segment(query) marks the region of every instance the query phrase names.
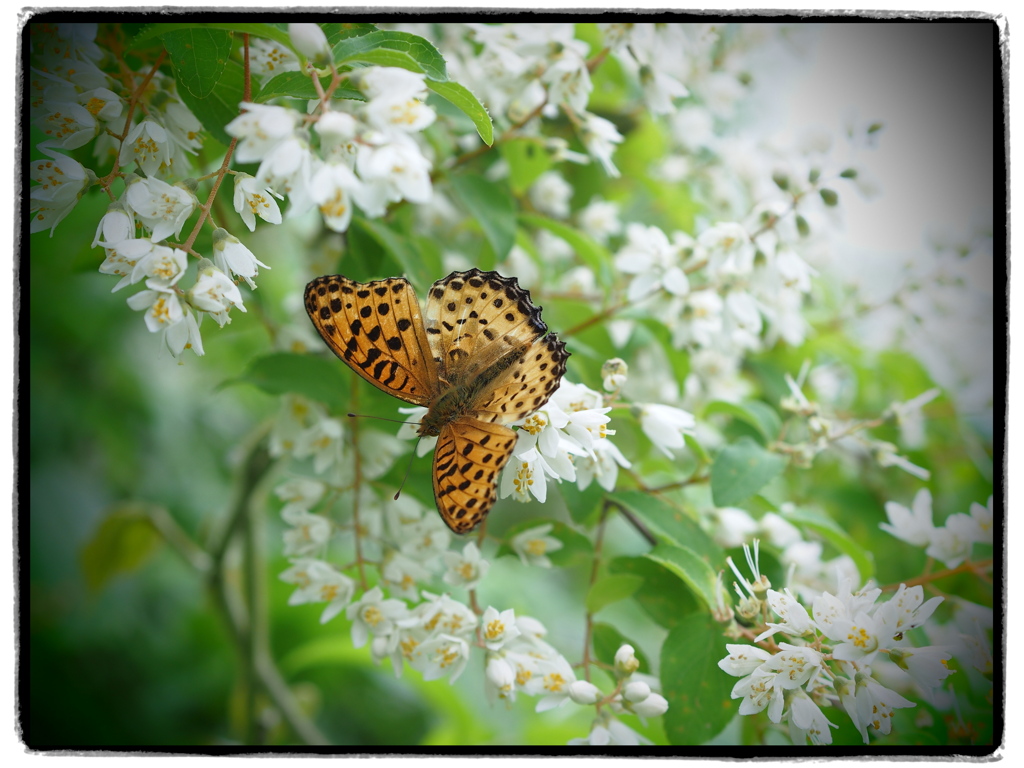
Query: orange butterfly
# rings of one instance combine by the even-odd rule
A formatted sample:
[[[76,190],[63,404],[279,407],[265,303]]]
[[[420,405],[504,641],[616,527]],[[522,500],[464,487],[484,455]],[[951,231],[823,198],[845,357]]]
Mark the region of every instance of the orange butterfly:
[[[417,430],[421,436],[438,436],[433,465],[434,497],[443,521],[456,533],[466,533],[482,521],[496,500],[496,477],[512,453],[518,435],[506,425],[525,418],[544,405],[558,387],[569,355],[563,342],[550,333],[528,291],[519,287],[517,279],[473,269],[451,274],[431,285],[424,315],[410,283],[403,277],[360,283],[339,275],[318,277],[306,285],[305,307],[314,325],[331,350],[353,370],[376,387],[404,401],[429,408]]]

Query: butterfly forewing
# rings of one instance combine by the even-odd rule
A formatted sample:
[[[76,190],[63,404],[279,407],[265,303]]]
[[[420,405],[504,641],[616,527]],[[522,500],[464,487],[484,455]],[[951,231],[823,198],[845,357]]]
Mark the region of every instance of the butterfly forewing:
[[[463,272],[455,272],[432,285],[425,308],[426,329],[435,360],[443,377],[453,383],[470,379],[508,355],[523,350],[548,330],[540,317],[540,310],[531,303],[529,292],[519,287],[516,278],[505,278],[496,273],[473,269]]]
[[[442,429],[435,448],[433,480],[435,499],[438,510],[446,524],[457,533],[468,532],[484,519],[496,500],[496,482],[499,473],[511,454],[517,438],[515,431],[501,425],[483,422],[470,417],[459,417]]]
[[[439,384],[437,372],[423,326],[418,300],[409,282],[401,277],[365,283],[359,283],[338,275],[317,278],[308,284],[305,293],[305,307],[314,325],[328,346],[359,375],[383,391],[410,403],[427,406],[437,392]]]

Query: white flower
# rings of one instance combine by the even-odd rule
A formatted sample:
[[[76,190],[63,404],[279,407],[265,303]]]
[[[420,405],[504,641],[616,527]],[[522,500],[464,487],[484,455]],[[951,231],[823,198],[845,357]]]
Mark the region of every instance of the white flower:
[[[510,546],[524,564],[550,568],[551,563],[546,554],[563,548],[563,543],[558,539],[548,535],[552,529],[554,525],[546,524],[522,532],[514,536],[510,542]]]
[[[635,276],[627,290],[627,299],[632,302],[645,297],[658,290],[664,290],[675,296],[686,296],[690,289],[688,278],[681,267],[681,256],[679,248],[671,242],[662,230],[654,226],[646,227],[640,224],[630,224],[626,231],[627,241],[615,256],[615,267],[621,271]]]
[[[437,637],[426,640],[417,647],[410,664],[422,673],[425,680],[433,680],[449,674],[449,683],[453,684],[465,668],[469,658],[470,648],[467,640],[451,635],[443,634]]]
[[[288,71],[299,71],[299,61],[293,52],[281,44],[260,37],[250,37],[250,65],[253,72],[260,76],[271,76]]]
[[[749,540],[758,529],[758,522],[748,513],[742,509],[730,507],[721,507],[714,510],[712,516],[714,527],[712,531],[712,536],[719,545],[725,547],[739,547]]]
[[[555,218],[566,218],[570,211],[569,205],[573,192],[572,187],[558,171],[549,170],[541,174],[531,186],[529,192],[530,200],[536,209]]]
[[[640,669],[640,661],[636,656],[636,649],[628,643],[623,643],[614,654],[615,673],[623,677],[627,677]]]
[[[145,321],[150,332],[162,331],[182,321],[185,316],[185,311],[180,298],[170,287],[155,287],[151,289],[141,291],[127,299],[128,306],[137,311],[146,310]]]
[[[290,505],[294,504],[307,508],[316,504],[323,496],[326,490],[326,485],[320,481],[304,477],[298,477],[286,481],[277,486],[274,491],[276,496]]]
[[[355,141],[360,129],[360,123],[356,118],[346,112],[334,111],[328,111],[323,113],[315,124],[315,128],[321,139],[320,144],[321,154],[325,161],[343,161],[350,167],[354,164],[357,150]]]
[[[318,419],[311,425],[296,436],[293,449],[294,455],[298,458],[313,457],[314,471],[319,474],[329,467],[341,464],[344,448],[343,439],[343,430],[340,420],[324,417]]]
[[[99,125],[91,112],[76,101],[46,101],[42,106],[42,113],[34,121],[48,138],[38,146],[55,147],[70,150],[83,146],[95,137],[99,129]]]
[[[610,237],[620,233],[622,229],[622,224],[619,218],[619,205],[614,202],[604,200],[600,198],[594,198],[587,206],[578,212],[577,219],[580,229],[602,244],[606,244]]]
[[[359,77],[359,88],[370,98],[364,109],[367,121],[376,129],[389,133],[398,132],[411,133],[421,131],[434,122],[436,116],[433,110],[424,103],[427,93],[424,75],[399,68],[373,67],[362,72]]]
[[[642,66],[639,74],[645,102],[653,114],[669,114],[675,111],[674,98],[680,98],[688,96],[689,92],[684,85],[671,75],[656,67]]]
[[[878,527],[894,536],[914,546],[924,546],[930,543],[935,530],[932,521],[932,498],[930,492],[927,488],[922,488],[917,492],[912,505],[912,510],[895,502],[886,502],[885,509],[889,519],[889,523],[880,523]]]
[[[509,609],[499,613],[494,607],[488,607],[484,612],[481,619],[481,627],[483,631],[483,639],[488,649],[492,651],[497,651],[506,643],[521,634],[516,624],[514,609]]]
[[[608,491],[614,490],[617,479],[619,467],[629,468],[631,464],[611,441],[605,439],[594,442],[591,455],[581,457],[577,466],[577,481],[581,490],[585,490],[595,478],[601,487]]]
[[[815,626],[806,610],[787,587],[782,593],[772,589],[767,590],[767,601],[770,608],[784,620],[780,623],[767,622],[768,629],[755,638],[755,642],[759,642],[771,636],[780,631],[793,637],[799,637],[813,631]]]
[[[134,161],[148,178],[160,173],[162,167],[167,167],[171,158],[171,150],[167,131],[159,124],[151,120],[144,120],[132,128],[121,147],[119,159],[121,166],[127,166]]]
[[[328,519],[294,506],[288,506],[282,511],[282,515],[292,527],[284,532],[284,554],[289,557],[302,557],[322,553],[332,533],[332,526]]]
[[[128,187],[125,194],[125,201],[141,222],[151,230],[151,238],[155,243],[166,239],[172,235],[179,237],[184,224],[197,205],[197,200],[192,192],[180,185],[171,185],[155,177],[133,181]]]
[[[683,432],[692,432],[696,425],[694,416],[690,413],[681,409],[669,406],[657,404],[641,404],[633,407],[638,410],[642,430],[656,447],[669,458],[673,458],[672,449],[684,448],[685,442],[683,436]]]
[[[325,623],[340,613],[351,601],[355,588],[355,583],[352,579],[337,571],[329,564],[319,560],[303,558],[297,561],[280,575],[281,580],[299,587],[289,598],[289,605],[296,605],[314,602],[327,602],[328,604],[321,615],[320,622]]]
[[[307,212],[314,205],[310,193],[310,183],[313,172],[313,156],[305,136],[300,132],[293,132],[267,149],[257,172],[257,184],[270,188],[289,197],[288,217],[297,217]]]
[[[258,267],[271,268],[259,261],[251,251],[235,237],[222,228],[218,228],[213,234],[214,262],[218,269],[224,273],[239,276],[253,289],[257,288],[252,278],[258,275]]]
[[[360,600],[348,606],[346,610],[346,616],[352,623],[352,645],[357,648],[362,647],[370,636],[385,636],[391,634],[396,628],[396,621],[405,617],[408,612],[403,602],[396,599],[384,599],[382,591],[378,585],[365,593]]]
[[[251,232],[255,230],[255,216],[259,217],[271,224],[279,224],[283,221],[280,210],[274,196],[267,187],[256,182],[255,178],[247,174],[239,173],[235,175],[233,205],[245,224]]]
[[[310,195],[313,201],[319,208],[327,226],[337,232],[347,231],[352,215],[352,198],[359,193],[362,184],[349,167],[341,162],[325,162],[314,174],[310,183]]]
[[[728,674],[739,677],[744,677],[752,673],[771,657],[769,652],[756,646],[741,644],[726,644],[729,655],[718,662],[718,667]]]
[[[612,161],[611,158],[617,144],[623,141],[623,137],[612,122],[591,113],[583,113],[583,122],[580,130],[581,134],[581,139],[589,154],[600,162],[608,175],[613,178],[618,178],[620,173]]]
[[[215,316],[224,315],[233,307],[238,307],[242,312],[246,311],[242,302],[242,298],[238,288],[225,273],[207,259],[205,267],[201,262],[197,281],[193,287],[188,293],[189,302],[196,308],[210,313]]]
[[[314,23],[289,23],[288,28],[288,34],[295,48],[314,63],[326,62],[331,52],[326,36],[320,26]]]
[[[707,251],[709,259],[708,271],[713,275],[745,276],[750,274],[753,268],[755,248],[747,232],[740,223],[722,222],[709,227],[698,238],[698,243]]]
[[[808,737],[814,745],[827,745],[832,743],[830,728],[839,728],[829,721],[816,703],[801,689],[796,689],[789,699],[790,725],[791,736],[794,744],[803,744]]]
[[[292,135],[301,118],[300,114],[294,110],[277,106],[244,102],[239,106],[246,111],[230,122],[224,129],[228,134],[239,139],[235,152],[235,159],[241,163],[257,162],[263,160],[272,149],[284,140]]]
[[[417,203],[428,203],[433,195],[429,172],[431,165],[412,138],[404,134],[396,134],[387,138],[387,143],[378,145],[360,144],[356,164],[359,178],[364,182],[355,201],[371,217],[382,216],[388,203],[404,199]]]
[[[855,677],[856,683],[854,695],[846,700],[841,697],[841,702],[860,732],[865,743],[869,742],[867,728],[872,726],[879,734],[888,735],[891,731],[893,709],[911,707],[916,705],[897,693],[886,688],[868,674],[857,673]]]
[[[29,232],[34,233],[49,228],[51,237],[55,228],[75,206],[95,176],[75,160],[63,154],[41,147],[42,151],[48,155],[50,159],[40,159],[30,163],[30,178],[37,183],[30,190],[30,209],[33,213]]]
[[[204,352],[196,314],[190,309],[184,308],[184,321],[170,326],[165,330],[164,337],[165,344],[173,357],[178,358],[185,349],[190,349],[198,356],[203,356]]]
[[[135,233],[134,219],[130,212],[119,202],[112,202],[98,224],[96,234],[92,243],[92,247],[102,246],[110,249],[123,241],[134,237]]]
[[[155,244],[146,237],[124,241],[119,245],[118,253],[127,260],[135,263],[128,280],[134,284],[148,277],[146,284],[148,288],[168,287],[177,283],[187,270],[187,255],[183,250]]]
[[[929,697],[933,689],[941,686],[946,677],[954,673],[946,664],[953,657],[949,650],[938,646],[919,647],[912,647],[896,647],[889,652],[889,660],[893,662],[910,676],[925,693]]]
[[[485,676],[488,683],[488,694],[496,694],[498,698],[510,701],[515,701],[515,688],[516,676],[515,671],[510,663],[502,657],[497,655],[489,655],[485,670]]]
[[[479,549],[474,542],[470,542],[465,545],[461,554],[449,551],[442,555],[447,568],[444,578],[445,583],[454,586],[464,586],[468,589],[474,589],[486,573],[489,567],[489,562],[482,559]]]

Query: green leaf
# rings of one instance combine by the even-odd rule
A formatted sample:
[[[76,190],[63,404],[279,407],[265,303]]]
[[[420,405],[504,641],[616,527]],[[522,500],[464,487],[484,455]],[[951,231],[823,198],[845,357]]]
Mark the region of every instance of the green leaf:
[[[636,642],[626,637],[613,626],[608,624],[597,622],[592,625],[591,641],[594,652],[597,659],[610,665],[614,662],[615,654],[622,645],[629,644],[634,648],[634,654],[640,663],[639,672],[647,674],[651,674],[652,668],[649,661]]]
[[[416,286],[423,288],[431,284],[439,277],[436,268],[426,263],[414,241],[396,232],[381,222],[354,216],[349,230],[354,227],[370,237],[396,262],[401,266],[402,270]]]
[[[732,444],[727,446],[718,454],[711,468],[711,487],[713,502],[718,507],[735,506],[754,494],[783,471],[786,465],[785,458],[768,451],[756,443],[752,438],[745,437]]]
[[[735,403],[724,401],[714,401],[708,404],[703,411],[705,417],[715,414],[723,413],[739,419],[752,426],[769,442],[777,439],[781,426],[781,420],[775,410],[765,403],[752,400],[741,403]]]
[[[608,284],[610,280],[609,264],[612,260],[609,251],[587,235],[573,227],[546,217],[534,214],[520,214],[519,219],[523,224],[547,230],[566,241],[574,250],[581,260],[591,267],[603,284]]]
[[[319,98],[310,76],[304,73],[296,71],[288,71],[275,76],[264,84],[254,101],[263,103],[279,97],[287,97],[305,100]],[[333,93],[332,98],[342,98],[365,101],[365,98],[361,92],[349,86],[343,84]],[[331,75],[320,78],[322,86],[325,90],[330,85]]]
[[[675,626],[700,609],[700,605],[691,591],[680,589],[678,577],[664,567],[644,556],[615,558],[609,564],[609,572],[615,574],[629,574],[641,577],[644,581],[643,587],[634,594],[633,598],[648,615],[661,626],[668,628]]]
[[[239,105],[243,101],[244,87],[244,72],[242,66],[236,62],[230,60],[223,70],[217,85],[206,98],[199,98],[183,88],[179,93],[182,100],[204,127],[218,141],[227,147],[233,138],[226,133],[225,126],[240,114]]]
[[[343,39],[333,47],[333,53],[336,64],[357,62],[374,65],[399,67],[413,71],[425,73],[429,79],[442,82],[448,80],[445,60],[438,50],[428,41],[421,37],[403,32],[380,30]]]
[[[546,171],[552,167],[553,162],[550,154],[543,145],[542,140],[534,137],[526,137],[504,141],[500,146],[501,153],[508,164],[510,185],[515,195],[523,195],[536,180]]]
[[[854,561],[863,583],[874,576],[874,561],[870,552],[861,547],[855,540],[832,519],[822,514],[809,510],[795,508],[783,513],[783,518],[799,527],[812,530],[841,552],[847,555]]]
[[[700,555],[687,547],[668,544],[658,544],[646,557],[661,565],[681,579],[689,588],[691,592],[702,600],[707,608],[713,608],[717,603],[715,571]]]
[[[826,206],[833,207],[838,204],[838,194],[833,190],[826,188],[819,189],[819,195]]]
[[[333,408],[342,404],[344,395],[349,391],[348,383],[342,373],[343,367],[335,361],[320,357],[282,352],[256,358],[241,376],[224,382],[223,386],[242,383],[252,384],[268,394],[275,395],[295,393]]]
[[[207,23],[199,24],[187,22],[178,22],[174,23],[158,23],[150,25],[138,33],[127,46],[126,51],[131,51],[140,47],[144,43],[149,42],[170,32],[205,29],[223,30],[249,34],[258,37],[273,40],[292,50],[291,40],[286,31],[275,25],[262,23]]]
[[[727,653],[721,626],[706,614],[701,614],[674,628],[665,639],[661,649],[660,668],[663,694],[670,705],[663,719],[666,736],[673,745],[691,745],[704,744],[724,729],[738,712],[738,702],[732,702],[730,695],[736,679],[722,671],[717,664]]]
[[[509,253],[514,243],[516,226],[515,207],[509,193],[502,186],[477,175],[464,174],[451,177],[451,183],[456,196],[469,213],[481,227],[494,252],[496,260],[503,260]],[[490,264],[481,268],[490,268]]]
[[[195,27],[195,28],[164,32],[161,37],[167,51],[179,85],[186,91],[198,99],[205,99],[211,94],[219,82],[229,59],[231,51],[232,37],[231,33],[223,30]]]
[[[87,586],[90,590],[97,591],[117,575],[130,572],[136,569],[152,555],[162,540],[142,505],[134,504],[125,504],[112,509],[80,551],[80,562]]]
[[[637,575],[619,574],[604,577],[596,581],[591,587],[586,598],[586,610],[593,615],[606,606],[629,597],[635,593],[643,584],[643,578]]]
[[[628,509],[656,533],[676,544],[686,546],[710,563],[716,564],[724,561],[724,552],[700,527],[696,521],[657,497],[640,491],[631,490],[611,494],[608,499]]]
[[[459,83],[428,80],[426,85],[438,95],[451,103],[463,112],[473,121],[478,133],[485,144],[489,146],[493,144],[493,123],[486,108],[469,89]]]

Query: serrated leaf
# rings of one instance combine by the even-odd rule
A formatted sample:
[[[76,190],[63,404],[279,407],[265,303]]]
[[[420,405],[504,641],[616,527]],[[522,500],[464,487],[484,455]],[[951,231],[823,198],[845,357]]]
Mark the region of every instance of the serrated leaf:
[[[342,375],[342,367],[330,359],[284,352],[267,355],[253,360],[246,371],[239,377],[226,381],[222,386],[243,383],[248,383],[271,395],[294,393],[332,407],[340,405],[349,389],[347,381]]]
[[[783,518],[797,526],[812,530],[841,552],[847,555],[854,561],[863,582],[874,576],[874,562],[871,554],[862,547],[832,519],[824,515],[806,509],[794,508],[783,513]]]
[[[673,745],[689,745],[704,744],[724,729],[738,712],[738,702],[733,702],[730,697],[736,679],[722,671],[716,664],[727,655],[721,626],[706,614],[699,614],[671,631],[662,645],[660,660],[660,675],[663,695],[669,703],[663,722],[667,738]]]
[[[496,260],[503,260],[509,253],[514,243],[516,226],[515,207],[510,195],[502,186],[477,175],[464,174],[451,177],[451,184],[457,198],[481,227],[494,252]],[[493,265],[476,265],[483,269],[489,269]]]
[[[592,614],[596,613],[604,607],[629,597],[637,591],[643,583],[643,579],[639,576],[626,574],[619,574],[604,577],[596,581],[591,587],[587,595],[585,603],[587,611]]]
[[[445,60],[438,50],[428,41],[421,37],[408,33],[393,31],[380,30],[343,39],[333,47],[334,60],[338,64],[359,62],[383,66],[394,66],[424,73],[429,79],[442,82],[448,80]]]
[[[641,577],[644,581],[643,587],[634,594],[633,598],[642,609],[656,622],[663,627],[670,628],[682,622],[699,609],[700,604],[691,591],[686,589],[680,589],[678,577],[663,566],[643,556],[614,558],[609,564],[609,572],[613,574],[629,574]]]
[[[610,495],[609,500],[627,508],[657,534],[660,534],[676,544],[685,546],[704,558],[710,563],[718,563],[724,561],[724,552],[700,527],[696,521],[657,497],[640,491],[622,491]]]
[[[686,547],[662,543],[656,546],[646,557],[661,565],[681,579],[689,588],[709,609],[717,604],[715,571],[699,554]]]
[[[634,648],[634,655],[640,663],[639,672],[646,674],[650,674],[652,670],[649,660],[637,644],[625,636],[612,625],[596,622],[592,626],[591,642],[596,658],[600,661],[610,665],[614,662],[615,654],[622,645],[627,644]]]
[[[450,81],[443,82],[428,79],[426,85],[439,96],[453,104],[472,120],[483,142],[489,146],[493,143],[493,123],[486,108],[471,91],[461,84]]]
[[[117,575],[130,572],[136,569],[151,556],[161,542],[161,538],[142,505],[126,504],[112,509],[80,551],[80,562],[87,586],[90,590],[97,591]]]
[[[721,450],[715,459],[710,471],[712,497],[715,505],[719,507],[735,506],[756,493],[785,469],[786,461],[784,457],[770,452],[755,442],[752,438],[745,437]]]
[[[552,167],[553,161],[550,154],[545,148],[541,139],[534,137],[525,137],[504,141],[500,146],[500,150],[509,167],[509,184],[516,195],[524,195],[531,185],[546,171]]]
[[[260,104],[279,97],[287,97],[306,100],[319,98],[317,92],[309,75],[296,71],[288,71],[275,76],[263,84],[258,95],[254,100]],[[332,98],[342,98],[365,101],[362,92],[343,84],[333,92]],[[322,86],[325,90],[330,85],[331,75],[320,78]]]
[[[723,413],[739,419],[752,426],[768,441],[776,440],[781,426],[781,420],[773,408],[765,403],[754,400],[749,400],[741,403],[736,403],[725,401],[714,401],[708,404],[704,411],[704,415],[708,416],[719,413]]]
[[[201,27],[194,27],[188,29],[167,31],[160,35],[166,49],[180,87],[179,92],[183,89],[198,99],[205,99],[210,95],[219,82],[226,66],[231,52],[232,36],[230,32],[224,30]]]
[[[290,39],[286,31],[272,24],[260,23],[204,23],[200,24],[185,22],[176,22],[172,23],[159,23],[149,26],[138,33],[127,46],[126,51],[136,50],[143,43],[151,41],[169,32],[194,29],[213,29],[237,32],[275,41],[293,50]]]

